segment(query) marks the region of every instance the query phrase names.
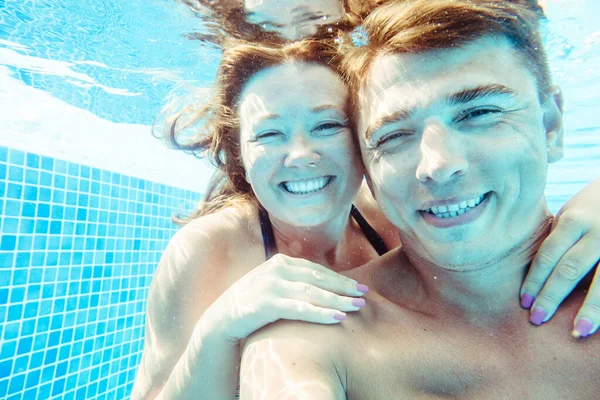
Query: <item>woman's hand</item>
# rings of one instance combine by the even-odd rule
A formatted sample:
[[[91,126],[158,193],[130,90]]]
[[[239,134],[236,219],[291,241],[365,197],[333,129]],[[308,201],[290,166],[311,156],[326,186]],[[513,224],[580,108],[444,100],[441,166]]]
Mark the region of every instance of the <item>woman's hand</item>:
[[[531,309],[530,321],[538,326],[551,318],[558,307],[584,277],[591,273],[595,274],[584,302],[575,319],[573,335],[577,337],[585,337],[596,332],[600,323],[600,275],[597,271],[597,266],[600,259],[600,189],[600,179],[593,182],[578,193],[565,204],[556,216],[550,234],[538,250],[521,290],[521,306]]]
[[[365,305],[365,300],[359,297],[369,290],[365,285],[358,284],[356,281],[309,261],[278,254],[245,275],[225,291],[207,310],[203,318],[207,318],[216,329],[231,341],[237,342],[264,326],[280,319],[298,320],[323,324],[335,324],[346,318],[345,312],[356,311]]]

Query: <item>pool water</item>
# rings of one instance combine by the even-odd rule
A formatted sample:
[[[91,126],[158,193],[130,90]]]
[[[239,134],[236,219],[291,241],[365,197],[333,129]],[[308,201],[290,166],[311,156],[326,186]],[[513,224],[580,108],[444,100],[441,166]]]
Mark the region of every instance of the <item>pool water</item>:
[[[190,38],[189,32],[202,32],[206,26],[184,6],[172,0],[109,0],[87,1],[51,0],[0,0],[0,399],[128,399],[143,347],[144,312],[148,287],[162,251],[177,228],[170,219],[174,213],[194,206],[212,170],[202,162],[167,148],[151,134],[150,125],[169,95],[189,92],[190,88],[210,87],[219,59],[219,51]],[[571,195],[600,175],[600,43],[600,3],[594,0],[548,0],[546,10],[549,17],[547,43],[554,77],[565,93],[566,159],[551,166],[547,193],[551,211],[557,211]]]

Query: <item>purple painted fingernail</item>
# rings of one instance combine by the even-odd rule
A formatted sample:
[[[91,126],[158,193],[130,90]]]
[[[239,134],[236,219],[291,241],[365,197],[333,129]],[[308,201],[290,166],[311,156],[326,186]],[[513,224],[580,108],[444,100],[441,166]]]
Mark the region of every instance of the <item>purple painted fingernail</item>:
[[[363,294],[368,292],[369,291],[369,287],[367,285],[361,284],[357,284],[356,287],[357,290],[363,293]]]
[[[586,318],[580,318],[575,325],[573,332],[573,336],[577,338],[582,337],[588,337],[593,328],[593,322]]]
[[[352,300],[352,305],[356,307],[361,307],[365,306],[366,302],[366,300],[362,298],[355,298],[353,299]]]
[[[534,301],[534,297],[530,294],[528,293],[524,293],[521,297],[521,301],[520,303],[522,307],[526,309],[530,309]]]
[[[346,315],[345,313],[337,312],[333,315],[334,320],[342,321],[346,319]]]
[[[535,307],[532,312],[530,316],[530,322],[537,326],[541,325],[544,321],[547,315],[547,311],[541,307]]]

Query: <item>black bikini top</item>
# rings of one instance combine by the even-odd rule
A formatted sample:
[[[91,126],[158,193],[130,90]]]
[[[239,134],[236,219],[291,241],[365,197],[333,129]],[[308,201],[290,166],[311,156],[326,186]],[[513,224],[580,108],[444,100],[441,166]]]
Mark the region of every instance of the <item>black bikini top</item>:
[[[351,211],[351,215],[358,224],[367,239],[380,256],[386,253],[388,249],[380,235],[370,225],[355,206],[352,204]],[[278,251],[273,230],[272,225],[267,212],[264,208],[259,207],[259,219],[262,233],[265,256],[267,260],[276,255]]]

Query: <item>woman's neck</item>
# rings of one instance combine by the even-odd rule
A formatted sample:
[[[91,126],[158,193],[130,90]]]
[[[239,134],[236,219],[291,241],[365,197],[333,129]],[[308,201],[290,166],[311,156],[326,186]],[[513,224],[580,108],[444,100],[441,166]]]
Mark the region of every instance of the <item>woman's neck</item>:
[[[355,254],[356,244],[364,239],[360,230],[350,217],[350,208],[337,218],[316,226],[306,227],[299,227],[288,224],[273,217],[269,217],[272,225],[279,253],[285,254],[291,257],[303,258],[322,265],[338,272],[354,268],[363,264],[366,259],[360,254]]]

